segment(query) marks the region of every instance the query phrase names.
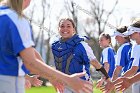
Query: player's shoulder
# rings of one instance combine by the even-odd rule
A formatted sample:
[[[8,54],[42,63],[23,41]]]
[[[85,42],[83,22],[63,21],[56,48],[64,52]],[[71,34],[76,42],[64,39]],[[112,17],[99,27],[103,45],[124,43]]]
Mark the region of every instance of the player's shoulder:
[[[90,47],[88,43],[84,41],[82,41],[76,45],[80,47],[81,46],[86,47]]]

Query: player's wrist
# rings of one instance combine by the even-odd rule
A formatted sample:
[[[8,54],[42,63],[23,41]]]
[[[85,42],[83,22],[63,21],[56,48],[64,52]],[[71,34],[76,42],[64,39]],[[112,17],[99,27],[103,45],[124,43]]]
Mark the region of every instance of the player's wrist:
[[[131,77],[127,79],[129,79],[128,83],[129,82],[131,84],[133,84],[135,82],[135,78]]]
[[[103,73],[101,74],[103,78],[105,78],[106,81],[109,77],[108,74],[104,68],[103,65],[100,69],[96,69],[96,71]]]

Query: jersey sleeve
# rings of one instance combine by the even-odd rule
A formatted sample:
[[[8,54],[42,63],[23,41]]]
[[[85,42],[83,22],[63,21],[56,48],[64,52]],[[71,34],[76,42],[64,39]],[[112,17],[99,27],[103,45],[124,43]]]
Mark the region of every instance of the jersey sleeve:
[[[90,62],[92,60],[97,58],[95,56],[93,52],[93,51],[89,45],[85,42],[82,42],[83,48],[84,48],[83,51],[83,55],[85,56],[83,56],[86,61],[87,57]]]
[[[26,48],[28,48],[32,46],[34,46],[34,44],[32,34],[31,28],[27,20],[23,18],[20,19],[16,22],[13,23],[15,24],[10,26],[12,30],[11,31],[11,36],[13,47],[13,51],[15,55],[19,54],[19,52],[20,52]]]

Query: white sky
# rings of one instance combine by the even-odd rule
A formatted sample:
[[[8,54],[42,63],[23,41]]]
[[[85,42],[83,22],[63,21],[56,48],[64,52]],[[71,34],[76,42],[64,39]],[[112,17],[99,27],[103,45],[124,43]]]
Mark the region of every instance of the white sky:
[[[122,25],[123,24],[129,24],[130,20],[133,16],[139,16],[140,14],[140,0],[119,0],[119,4],[117,5],[116,10],[113,16],[112,17],[112,18],[116,18],[118,19],[122,17],[123,17]],[[61,11],[62,8],[64,8],[63,2],[65,1],[61,0],[46,0],[50,2],[51,2],[53,6],[52,7],[52,15],[58,16],[60,11]],[[88,10],[89,6],[87,4],[86,0],[77,0],[73,0],[76,4],[77,5],[81,6],[82,8],[88,11],[89,9]],[[99,0],[101,1],[105,1],[104,3],[105,7],[107,10],[112,8],[114,4],[114,2],[117,0]],[[41,0],[34,0],[37,4],[38,9],[37,11],[41,10],[40,9],[38,5],[39,5],[40,1]],[[85,15],[83,12],[82,15]],[[64,13],[63,16],[65,16]],[[80,1],[80,3],[78,2]],[[113,23],[112,21],[111,23]]]
[[[115,17],[118,19],[122,17],[123,17],[123,19],[121,25],[130,25],[131,23],[131,19],[132,17],[136,17],[140,18],[140,0],[119,0],[119,2],[116,9],[117,10],[114,14],[114,18]],[[113,45],[115,44],[115,40],[114,37],[112,41]],[[114,19],[110,19],[109,22],[111,22],[113,24],[112,20]],[[115,0],[105,0],[111,2]],[[110,5],[108,5],[107,7],[108,9]],[[112,30],[111,32],[113,32]],[[114,23],[115,25],[115,22]]]
[[[117,11],[115,13],[115,17],[116,15],[119,19],[119,17],[123,17],[123,19],[122,24],[127,25],[131,24],[130,23],[130,19],[133,17],[138,16],[140,17],[140,7],[139,3],[140,5],[140,0],[119,0],[119,2],[117,6],[117,10],[116,8]],[[105,0],[111,2],[111,1],[115,1],[113,0]],[[108,6],[109,8],[109,5]]]

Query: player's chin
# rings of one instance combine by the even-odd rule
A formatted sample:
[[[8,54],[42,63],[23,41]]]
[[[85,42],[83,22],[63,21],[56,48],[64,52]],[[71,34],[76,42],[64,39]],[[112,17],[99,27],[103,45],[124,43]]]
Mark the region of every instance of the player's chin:
[[[67,39],[71,38],[71,37],[67,35],[63,35],[62,37],[63,39]]]

